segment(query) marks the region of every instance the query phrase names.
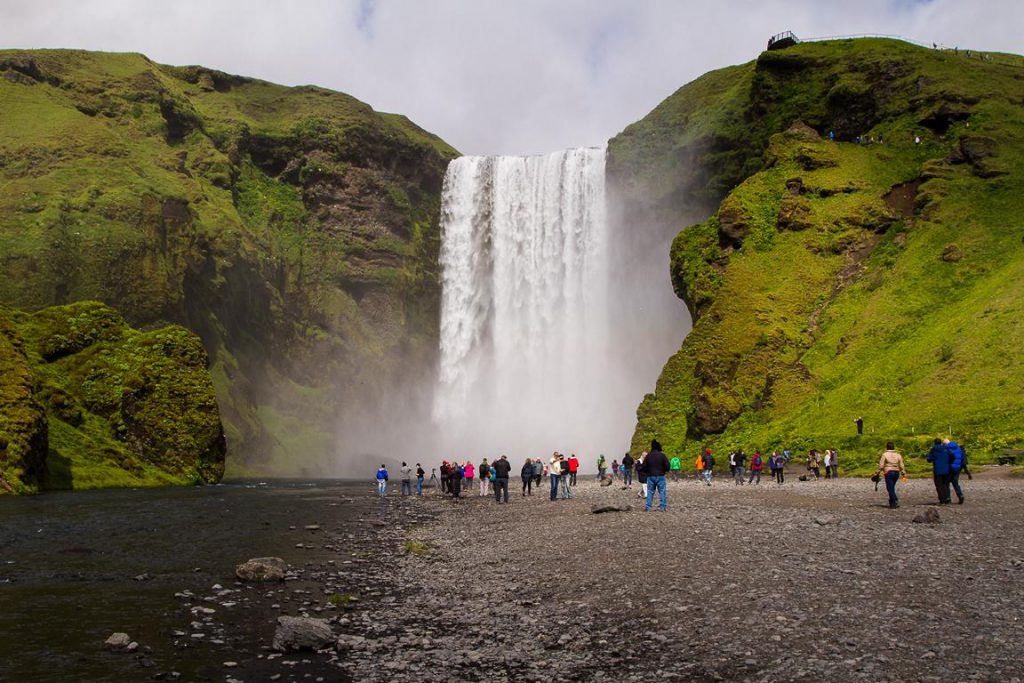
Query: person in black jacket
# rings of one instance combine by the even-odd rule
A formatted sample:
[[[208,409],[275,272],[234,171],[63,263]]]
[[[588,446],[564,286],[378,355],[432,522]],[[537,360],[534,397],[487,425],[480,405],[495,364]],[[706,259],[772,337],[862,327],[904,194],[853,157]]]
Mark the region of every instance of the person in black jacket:
[[[502,503],[502,492],[504,495],[504,503],[508,504],[508,483],[511,466],[504,454],[492,465],[495,475],[495,494],[497,502]]]
[[[670,461],[662,451],[661,444],[654,438],[651,443],[651,449],[644,460],[643,466],[647,481],[647,489],[645,510],[650,511],[652,507],[654,492],[656,488],[659,496],[659,508],[662,512],[667,510],[666,476],[670,469]]]
[[[630,487],[632,483],[633,477],[634,460],[628,451],[626,452],[622,461],[622,465],[624,481],[625,486]]]
[[[531,460],[528,457],[522,468],[521,474],[523,489],[522,494],[524,498],[527,494],[532,495],[532,487],[534,479],[534,466]]]

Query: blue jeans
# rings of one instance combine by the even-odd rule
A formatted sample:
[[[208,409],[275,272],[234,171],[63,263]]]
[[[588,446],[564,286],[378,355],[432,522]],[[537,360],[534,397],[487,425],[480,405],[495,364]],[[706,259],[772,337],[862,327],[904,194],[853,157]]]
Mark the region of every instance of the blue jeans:
[[[625,485],[631,486],[633,478],[633,472],[632,468],[625,468],[623,472],[623,476]]]
[[[659,476],[648,476],[647,481],[647,492],[645,510],[651,510],[653,501],[654,491],[656,487],[659,497],[659,507],[661,511],[667,510],[666,478],[663,474]]]
[[[560,475],[554,474],[553,473],[549,476],[551,484],[551,489],[550,498],[552,501],[556,500],[558,492]]]
[[[412,491],[411,482],[409,479],[401,479],[401,496],[411,495]]]
[[[387,481],[381,478],[378,482],[378,492],[381,497],[385,496],[387,487]]]
[[[950,483],[960,502],[964,501],[964,495],[959,482],[960,470],[953,470],[950,475]]]
[[[892,470],[885,473],[885,484],[889,499],[889,503],[890,507],[896,507],[898,504],[898,498],[896,494],[896,483],[900,475],[897,470]]]
[[[423,477],[418,477],[417,482],[417,496],[422,496],[423,481]]]

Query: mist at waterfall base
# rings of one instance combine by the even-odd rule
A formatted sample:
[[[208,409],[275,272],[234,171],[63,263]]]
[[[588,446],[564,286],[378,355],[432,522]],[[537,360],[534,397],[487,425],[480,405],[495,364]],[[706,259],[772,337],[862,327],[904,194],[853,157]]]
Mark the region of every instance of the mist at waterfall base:
[[[449,164],[442,198],[442,295],[438,376],[431,417],[437,430],[437,459],[477,460],[506,454],[516,463],[527,457],[548,457],[553,450],[578,454],[585,469],[594,471],[598,454],[617,459],[628,449],[635,423],[635,410],[645,393],[652,390],[662,365],[677,348],[690,323],[684,306],[672,293],[669,276],[669,247],[673,234],[652,235],[642,226],[611,223],[605,188],[605,150],[588,148],[530,157],[462,157]]]

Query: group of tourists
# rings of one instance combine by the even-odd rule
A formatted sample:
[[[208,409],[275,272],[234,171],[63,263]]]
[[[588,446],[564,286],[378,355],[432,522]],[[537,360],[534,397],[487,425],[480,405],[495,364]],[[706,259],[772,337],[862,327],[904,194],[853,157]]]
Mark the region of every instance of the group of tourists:
[[[405,462],[400,466],[401,496],[413,496],[413,478],[415,474],[415,495],[422,496],[424,486],[437,487],[441,494],[456,499],[473,490],[474,480],[478,480],[480,498],[493,494],[498,503],[508,503],[512,465],[503,454],[491,463],[485,457],[477,467],[471,462],[443,461],[438,469],[433,469],[429,481],[425,482],[426,472],[418,462],[414,469]],[[603,454],[597,458],[598,480],[607,485],[621,479],[624,489],[631,488],[635,477],[640,486],[638,497],[645,498],[645,509],[651,510],[657,492],[660,511],[667,508],[666,482],[668,477],[677,482],[682,474],[682,462],[678,456],[667,458],[658,440],[652,440],[650,449],[634,459],[628,451],[620,462],[616,459],[611,462],[611,476],[606,476],[607,464]],[[550,483],[549,500],[571,499],[579,471],[579,460],[575,454],[565,455],[555,450],[548,461],[527,458],[520,470],[523,497],[532,496],[534,487],[539,488],[546,477]],[[940,505],[951,503],[951,488],[962,505],[964,496],[960,483],[961,471],[971,478],[963,448],[953,440],[937,439],[927,455],[927,462],[932,463],[934,481]],[[748,457],[741,448],[728,453],[730,478],[736,485],[759,484],[766,464],[772,479],[779,485],[785,484],[785,468],[792,458],[789,450],[775,451],[766,459],[758,449]],[[877,484],[884,479],[890,508],[900,507],[895,485],[900,478],[906,479],[906,467],[903,459],[890,440],[871,479]],[[824,468],[824,479],[838,479],[838,452],[834,449],[818,450],[810,449],[806,458],[807,474],[799,477],[803,481],[820,478]],[[710,487],[713,481],[716,461],[711,449],[706,447],[694,461],[696,480]],[[389,472],[383,463],[376,475],[380,497],[386,495]]]

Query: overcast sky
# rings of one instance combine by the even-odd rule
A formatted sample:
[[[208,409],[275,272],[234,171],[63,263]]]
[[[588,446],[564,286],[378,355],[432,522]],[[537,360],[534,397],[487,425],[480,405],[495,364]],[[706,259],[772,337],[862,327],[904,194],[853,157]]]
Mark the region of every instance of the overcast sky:
[[[401,112],[467,154],[531,154],[569,147],[600,145],[682,85],[709,70],[754,59],[771,34],[789,29],[804,37],[871,33],[900,35],[917,41],[986,50],[1024,53],[1024,0],[722,0],[702,2],[675,0],[277,0],[0,0],[0,47],[61,47],[140,52],[163,64],[196,64],[291,85],[312,83],[349,93],[382,111]]]

